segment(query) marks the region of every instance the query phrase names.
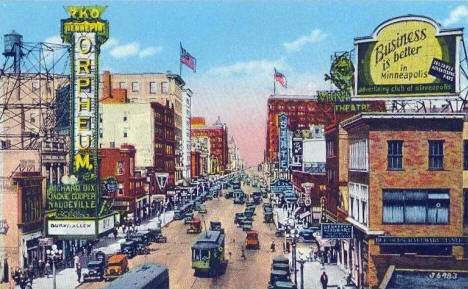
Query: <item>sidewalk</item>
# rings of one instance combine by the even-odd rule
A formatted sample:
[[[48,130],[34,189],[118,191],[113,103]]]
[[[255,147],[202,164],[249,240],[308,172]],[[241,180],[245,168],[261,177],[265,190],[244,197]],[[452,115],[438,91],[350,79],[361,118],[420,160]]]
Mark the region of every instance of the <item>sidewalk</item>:
[[[101,251],[108,255],[114,254],[120,251],[120,244],[125,241],[125,236],[120,230],[116,241],[113,237],[102,237],[98,243],[93,248],[91,256],[97,251]],[[74,268],[66,268],[56,273],[56,281],[57,289],[73,289],[79,285],[76,272]],[[53,288],[53,278],[51,274],[49,277],[37,278],[33,280],[32,289],[46,289]],[[154,229],[158,227],[159,223],[159,218],[155,216],[151,219],[146,221],[136,228],[140,231],[146,230],[150,228]],[[174,213],[173,211],[168,211],[161,215],[161,227],[164,227],[172,221]],[[87,270],[86,268],[88,260],[88,256],[82,256],[82,276]],[[15,289],[20,289],[20,287],[16,285]]]

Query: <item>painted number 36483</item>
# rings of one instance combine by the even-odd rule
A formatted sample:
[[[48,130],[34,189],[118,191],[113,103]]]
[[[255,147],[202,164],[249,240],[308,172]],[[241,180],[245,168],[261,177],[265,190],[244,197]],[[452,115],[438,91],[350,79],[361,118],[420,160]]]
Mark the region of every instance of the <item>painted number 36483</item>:
[[[431,279],[435,279],[450,280],[455,280],[458,278],[458,274],[456,273],[452,273],[442,272],[444,273],[438,272],[432,272],[427,276]]]

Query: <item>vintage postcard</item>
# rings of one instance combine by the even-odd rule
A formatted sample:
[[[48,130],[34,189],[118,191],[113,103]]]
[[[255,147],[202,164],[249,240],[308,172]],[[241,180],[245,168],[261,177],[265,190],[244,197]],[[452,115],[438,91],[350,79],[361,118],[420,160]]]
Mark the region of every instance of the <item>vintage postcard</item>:
[[[332,289],[468,289],[468,55],[465,40],[468,21],[468,1],[367,1],[361,0],[285,1],[137,1],[37,1],[0,1],[0,289]]]

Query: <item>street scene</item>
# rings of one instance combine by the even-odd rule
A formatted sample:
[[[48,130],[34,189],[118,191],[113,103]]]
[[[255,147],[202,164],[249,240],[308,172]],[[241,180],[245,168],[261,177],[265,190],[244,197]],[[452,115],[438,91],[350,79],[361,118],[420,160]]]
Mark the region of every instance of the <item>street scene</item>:
[[[465,42],[468,8],[465,1],[138,1],[96,1],[92,2],[46,1],[0,1],[0,289],[330,289],[468,289],[468,56]]]

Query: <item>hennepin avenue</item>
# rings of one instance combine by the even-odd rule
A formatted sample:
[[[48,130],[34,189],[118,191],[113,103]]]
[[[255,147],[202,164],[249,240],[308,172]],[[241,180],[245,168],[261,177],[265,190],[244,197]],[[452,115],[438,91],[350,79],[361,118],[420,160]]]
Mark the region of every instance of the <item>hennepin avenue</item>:
[[[389,1],[341,0],[305,1],[202,1],[12,1],[0,2],[0,289],[402,289],[468,289],[468,53],[464,38],[468,21],[467,1]]]

